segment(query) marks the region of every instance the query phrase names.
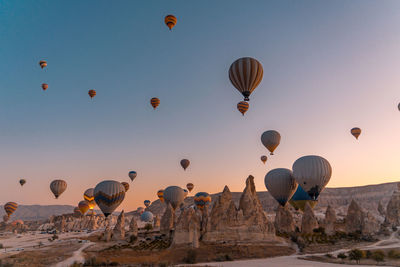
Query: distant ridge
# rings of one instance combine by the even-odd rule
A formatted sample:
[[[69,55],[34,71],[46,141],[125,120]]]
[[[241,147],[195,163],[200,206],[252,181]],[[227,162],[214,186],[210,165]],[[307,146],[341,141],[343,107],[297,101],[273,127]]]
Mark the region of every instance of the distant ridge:
[[[11,221],[19,219],[26,221],[33,221],[44,220],[48,219],[51,215],[59,215],[67,213],[72,213],[75,206],[67,205],[19,205],[17,210],[13,213],[10,219]],[[2,221],[2,218],[5,213],[3,206],[1,206],[0,213],[1,218],[0,221]]]

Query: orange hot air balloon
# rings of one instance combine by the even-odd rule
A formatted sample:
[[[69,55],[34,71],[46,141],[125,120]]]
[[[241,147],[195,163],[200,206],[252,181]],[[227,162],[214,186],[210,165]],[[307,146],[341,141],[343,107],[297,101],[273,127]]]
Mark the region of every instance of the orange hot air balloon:
[[[358,137],[359,137],[361,133],[361,129],[357,127],[351,129],[351,133],[358,141]]]
[[[173,15],[167,15],[165,18],[165,23],[170,30],[172,30],[172,28],[176,25],[177,21],[177,18]]]
[[[89,202],[85,200],[83,200],[78,203],[78,207],[80,211],[83,215],[89,210],[90,206],[89,207]]]
[[[158,189],[157,195],[161,202],[165,202],[164,201],[163,195],[164,191],[165,190],[161,189],[159,191]]]
[[[129,184],[126,182],[121,182],[121,183],[124,187],[125,188],[125,192],[127,192],[129,189]]]
[[[42,88],[44,91],[48,89],[48,84],[44,83],[42,84]]]
[[[244,115],[247,111],[249,109],[249,105],[246,101],[242,101],[237,104],[237,109],[242,113],[243,117]]]
[[[47,66],[47,62],[44,60],[40,60],[39,64],[42,69]]]
[[[94,98],[92,97],[96,96],[96,91],[92,89],[88,91],[88,96],[89,94],[90,98]]]
[[[262,155],[264,156],[261,156],[261,161],[265,164],[267,160],[267,156],[266,155]]]
[[[151,104],[154,109],[155,109],[159,106],[160,102],[160,100],[156,97],[152,97],[154,98],[151,98],[150,104]]]

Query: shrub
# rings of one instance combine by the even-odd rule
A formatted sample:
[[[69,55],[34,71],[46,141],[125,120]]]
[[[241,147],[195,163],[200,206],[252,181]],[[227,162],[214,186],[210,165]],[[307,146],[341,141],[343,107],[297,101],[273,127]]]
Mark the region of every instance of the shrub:
[[[313,229],[313,232],[318,233],[325,234],[325,228],[320,226],[320,227]]]
[[[394,259],[400,259],[400,252],[395,250],[390,250],[388,253],[388,257]]]
[[[339,253],[337,256],[337,258],[341,259],[343,262],[345,258],[346,260],[347,256],[345,253]]]
[[[227,254],[221,254],[223,255],[218,255],[215,259],[215,261],[219,262],[226,261],[233,261],[233,257],[231,255]]]
[[[135,243],[137,240],[137,236],[133,235],[132,234],[129,238],[129,242],[131,243]]]
[[[152,230],[153,229],[153,225],[149,223],[147,223],[144,227],[145,230],[148,231]]]
[[[365,257],[368,259],[370,259],[372,255],[372,252],[370,250],[366,250],[365,253]]]
[[[0,249],[4,248],[3,247],[3,244],[1,242],[0,244]]]
[[[375,260],[377,263],[378,264],[380,262],[384,261],[385,255],[383,251],[379,250],[375,251],[372,254],[371,258]]]
[[[351,260],[355,260],[358,265],[360,261],[363,256],[363,255],[362,251],[357,249],[354,249],[349,252],[349,259]]]
[[[191,249],[192,250],[188,250],[187,253],[186,257],[183,260],[185,263],[192,264],[196,263],[197,256],[197,252],[195,250]]]
[[[327,254],[324,255],[329,258],[333,258],[332,254],[327,253]]]

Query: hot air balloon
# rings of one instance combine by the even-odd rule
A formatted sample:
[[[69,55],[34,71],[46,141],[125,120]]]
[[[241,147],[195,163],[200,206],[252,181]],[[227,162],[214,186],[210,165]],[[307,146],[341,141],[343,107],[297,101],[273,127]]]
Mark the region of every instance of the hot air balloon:
[[[15,211],[18,208],[18,204],[14,202],[8,202],[4,205],[4,209],[8,217],[10,217]]]
[[[242,113],[243,117],[244,115],[247,111],[249,108],[249,104],[247,102],[243,101],[239,102],[237,105],[237,109]]]
[[[156,97],[152,97],[154,98],[151,98],[150,104],[152,105],[153,109],[156,109],[160,103],[160,100]]]
[[[47,66],[47,62],[44,60],[40,60],[39,64],[42,69]]]
[[[266,187],[270,193],[277,201],[280,205],[284,207],[288,201],[292,197],[296,190],[298,185],[294,178],[291,170],[283,168],[278,168],[270,171],[266,174],[264,182]]]
[[[22,187],[26,182],[26,180],[24,179],[20,179],[19,182]]]
[[[274,130],[268,130],[270,131],[266,131],[262,134],[261,139],[262,144],[269,150],[271,155],[273,155],[274,150],[277,148],[280,143],[281,138],[280,133]]]
[[[94,200],[94,189],[92,188],[87,189],[84,193],[84,195],[83,195],[85,200],[88,201],[89,205],[89,209],[92,210],[93,210],[96,204]]]
[[[265,164],[267,160],[267,156],[266,155],[262,155],[261,157],[261,161]]]
[[[400,102],[398,105],[398,109],[400,112]]]
[[[80,211],[79,207],[75,207],[73,211],[73,215],[76,217],[78,217],[82,215],[81,211]]]
[[[88,91],[88,95],[89,95],[91,99],[95,96],[96,96],[96,91],[92,89]]]
[[[164,202],[164,197],[163,196],[164,190],[160,189],[159,191],[158,189],[157,195],[161,202]]]
[[[189,191],[190,193],[194,187],[194,184],[192,183],[188,183],[186,186],[186,187]]]
[[[3,216],[3,221],[6,222],[9,220],[9,217],[6,215]]]
[[[190,161],[187,159],[182,159],[180,162],[181,165],[184,170],[186,170],[186,168],[190,165]]]
[[[144,208],[142,207],[138,207],[137,210],[139,214],[142,214],[144,212]]]
[[[79,202],[78,207],[80,211],[83,215],[89,210],[89,202],[85,200],[83,200]]]
[[[88,216],[92,216],[96,215],[96,212],[93,210],[89,210],[87,213]]]
[[[65,191],[67,187],[67,183],[63,180],[55,180],[51,182],[50,187],[50,188],[56,199]]]
[[[41,85],[41,86],[43,90],[44,91],[48,89],[48,84],[44,83]]]
[[[351,129],[351,133],[358,141],[358,137],[359,137],[361,133],[361,129],[357,127]]]
[[[184,197],[186,198],[189,192],[187,191],[189,190],[183,189],[184,193]]]
[[[141,221],[144,222],[151,222],[153,221],[153,217],[154,217],[152,213],[150,211],[146,211],[142,213],[140,217]]]
[[[319,202],[316,200],[312,200],[312,198],[300,187],[302,186],[298,186],[296,191],[292,197],[289,201],[290,204],[297,210],[299,210],[304,211],[306,203],[309,203],[310,207],[312,208],[316,207],[314,206]]]
[[[150,200],[146,200],[145,199],[144,204],[146,207],[146,208],[150,206],[151,202]]]
[[[165,22],[166,26],[170,29],[168,30],[172,30],[172,28],[176,25],[177,21],[177,18],[173,15],[167,15],[165,18]]]
[[[163,196],[166,203],[167,204],[171,204],[172,208],[175,210],[183,201],[185,197],[184,198],[184,193],[183,189],[178,186],[168,186],[164,191]]]
[[[132,182],[136,177],[137,175],[136,171],[130,171],[128,175]]]
[[[233,62],[229,70],[229,78],[234,87],[244,96],[244,101],[249,101],[249,97],[254,90],[260,83],[263,77],[263,68],[260,62],[253,58],[247,57],[243,57],[245,58],[240,58]]]
[[[294,177],[298,183],[308,194],[313,200],[317,200],[320,193],[325,187],[329,181],[332,173],[332,168],[328,161],[322,157],[318,156],[310,155],[312,156],[305,156],[300,158],[295,161],[292,168]]]
[[[107,217],[121,204],[124,199],[125,195],[125,189],[123,185],[119,182],[111,180],[105,180],[96,185],[94,189],[94,195],[95,201],[98,206],[106,217]]]
[[[210,204],[211,202],[211,197],[208,193],[204,192],[199,192],[195,194],[194,198],[194,202],[197,207],[198,208],[202,210],[205,206]]]
[[[121,183],[124,187],[125,188],[125,192],[127,192],[129,189],[129,184],[126,182],[121,182]]]

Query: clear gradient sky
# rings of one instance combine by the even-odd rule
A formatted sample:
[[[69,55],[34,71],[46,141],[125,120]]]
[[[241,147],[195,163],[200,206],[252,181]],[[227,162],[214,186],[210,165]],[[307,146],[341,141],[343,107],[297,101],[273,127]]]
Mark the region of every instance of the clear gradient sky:
[[[128,171],[136,170],[138,175],[120,208],[131,210],[142,204],[144,199],[156,200],[156,190],[172,185],[184,186],[188,181],[195,184],[195,191],[220,192],[226,184],[233,191],[241,191],[248,174],[255,175],[257,190],[265,190],[264,175],[273,168],[282,167],[290,168],[298,157],[311,154],[323,156],[331,163],[334,172],[328,187],[339,187],[372,184],[396,181],[400,179],[400,112],[396,109],[400,98],[400,1],[339,0],[335,1],[264,1],[213,1],[56,1],[0,1],[0,202],[15,201],[21,204],[77,204],[82,198],[83,191],[105,179],[128,181]],[[243,118],[235,105],[243,98],[229,82],[228,69],[233,60],[246,56],[257,58],[264,66],[264,79],[252,95],[249,110]],[[281,144],[264,167],[259,158],[268,152],[259,141],[262,132],[272,128],[282,134]],[[56,201],[49,190],[49,183],[56,178],[66,179],[69,189]],[[164,16],[171,13],[179,18],[176,26],[171,33],[164,24]],[[350,134],[350,128],[358,126],[364,131],[357,142]],[[161,103],[155,112],[148,102],[154,96],[160,97]],[[185,173],[178,163],[183,158],[191,159],[191,165]],[[42,59],[48,60],[48,67],[42,71],[37,63]],[[95,89],[98,95],[91,101],[87,94],[89,89]],[[18,183],[20,177],[27,179],[27,183],[22,189]],[[50,85],[44,93],[40,86],[44,81]]]

